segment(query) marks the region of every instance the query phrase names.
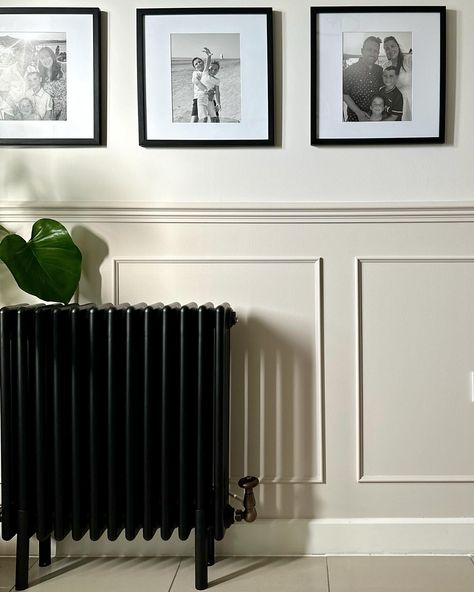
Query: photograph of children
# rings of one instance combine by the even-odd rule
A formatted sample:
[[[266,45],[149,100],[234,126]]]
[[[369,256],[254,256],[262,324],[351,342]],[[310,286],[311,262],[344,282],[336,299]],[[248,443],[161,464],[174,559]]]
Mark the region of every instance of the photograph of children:
[[[28,120],[32,121],[67,120],[67,85],[66,80],[67,60],[66,33],[12,33],[0,34],[0,120]]]
[[[366,33],[343,33],[343,121],[348,122],[373,121],[385,122],[390,121],[412,121],[412,32],[368,32]]]
[[[240,36],[238,33],[219,34],[215,33],[205,34],[171,34],[172,122],[177,123],[239,123],[241,118]]]

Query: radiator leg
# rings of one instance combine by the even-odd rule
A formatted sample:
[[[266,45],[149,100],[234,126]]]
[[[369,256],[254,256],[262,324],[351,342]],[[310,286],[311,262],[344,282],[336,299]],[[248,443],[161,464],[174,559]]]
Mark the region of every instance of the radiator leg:
[[[213,530],[211,527],[208,531],[207,544],[207,565],[209,566],[213,566],[215,562],[215,543]]]
[[[207,559],[208,547],[206,522],[205,513],[203,510],[196,510],[195,544],[195,588],[198,590],[205,590],[208,586],[208,566]]]
[[[43,567],[47,566],[51,564],[51,537],[49,537],[43,541],[39,541],[39,567]]]
[[[26,511],[18,510],[18,529],[17,536],[16,559],[16,573],[15,590],[24,590],[28,588],[29,549],[28,522],[28,516]]]

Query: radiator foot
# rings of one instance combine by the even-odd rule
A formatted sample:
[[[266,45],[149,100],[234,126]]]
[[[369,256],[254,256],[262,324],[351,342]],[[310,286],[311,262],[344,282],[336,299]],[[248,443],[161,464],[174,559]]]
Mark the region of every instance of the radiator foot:
[[[209,529],[208,532],[207,542],[208,546],[207,553],[207,565],[212,567],[215,563],[215,545],[214,534],[212,529]]]
[[[39,567],[45,567],[51,565],[51,538],[49,537],[43,541],[39,541]]]
[[[208,530],[206,524],[206,518],[204,510],[196,510],[195,543],[195,588],[198,590],[205,590],[208,586]]]
[[[28,515],[26,511],[18,510],[18,528],[17,535],[16,558],[16,569],[15,590],[24,590],[28,588],[29,549],[28,522]]]

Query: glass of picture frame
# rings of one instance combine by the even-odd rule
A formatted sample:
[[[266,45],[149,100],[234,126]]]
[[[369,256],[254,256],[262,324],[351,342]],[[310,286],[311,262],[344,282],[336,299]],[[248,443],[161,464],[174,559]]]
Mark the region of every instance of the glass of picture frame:
[[[446,7],[311,7],[311,141],[312,145],[331,144],[396,143],[441,143],[445,142]]]
[[[176,9],[137,9],[139,140],[140,146],[245,146],[274,144],[272,14],[271,8],[206,8]]]
[[[96,8],[0,8],[0,145],[100,145],[100,11]]]

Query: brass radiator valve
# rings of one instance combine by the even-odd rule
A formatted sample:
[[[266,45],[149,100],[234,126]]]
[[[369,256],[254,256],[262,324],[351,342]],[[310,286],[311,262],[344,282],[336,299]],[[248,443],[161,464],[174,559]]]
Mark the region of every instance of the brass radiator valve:
[[[235,521],[239,522],[241,521],[252,522],[256,520],[257,516],[255,496],[254,497],[253,489],[258,486],[259,482],[258,478],[251,476],[247,476],[240,479],[238,482],[239,487],[243,488],[245,492],[243,502],[244,510],[239,509],[235,510]],[[232,496],[237,498],[237,496]]]

